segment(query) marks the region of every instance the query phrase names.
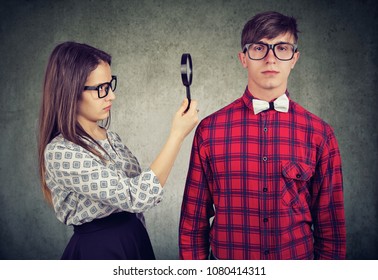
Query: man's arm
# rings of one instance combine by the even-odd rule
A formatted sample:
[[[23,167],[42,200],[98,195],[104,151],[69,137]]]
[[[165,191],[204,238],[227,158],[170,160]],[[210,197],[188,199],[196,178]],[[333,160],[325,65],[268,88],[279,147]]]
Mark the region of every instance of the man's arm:
[[[314,179],[313,190],[312,213],[314,224],[314,259],[345,259],[346,255],[346,232],[344,208],[342,172],[341,163],[341,159],[337,141],[331,128],[329,128],[328,138],[325,144],[320,151],[320,156]]]
[[[179,233],[179,239],[180,259],[207,259],[209,254],[209,233],[210,229],[209,218],[214,215],[213,204],[209,188],[209,168],[207,164],[204,148],[199,126],[195,134],[193,142],[190,163],[186,183],[182,205]]]

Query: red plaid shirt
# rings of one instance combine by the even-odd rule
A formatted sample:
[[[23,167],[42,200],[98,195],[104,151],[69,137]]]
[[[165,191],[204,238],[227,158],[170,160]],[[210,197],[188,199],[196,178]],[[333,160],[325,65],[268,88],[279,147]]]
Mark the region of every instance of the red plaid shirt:
[[[243,96],[224,108],[204,119],[198,127],[194,138],[191,157],[182,206],[179,237],[181,259],[208,259],[210,246],[213,255],[220,259],[344,259],[346,252],[346,235],[344,211],[341,160],[337,142],[332,127],[291,100],[288,114],[270,110],[254,115],[251,94],[247,89]],[[209,219],[214,216],[211,226]]]

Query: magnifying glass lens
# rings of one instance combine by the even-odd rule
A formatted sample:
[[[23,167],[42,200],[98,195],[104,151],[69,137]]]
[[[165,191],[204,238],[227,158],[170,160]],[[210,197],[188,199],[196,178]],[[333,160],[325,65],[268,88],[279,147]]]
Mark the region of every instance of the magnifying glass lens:
[[[185,53],[182,55],[181,62],[181,71],[182,81],[185,86],[190,86],[192,81],[192,73],[193,75],[192,68],[192,64],[191,57],[189,53]]]
[[[189,53],[184,53],[181,58],[181,75],[184,86],[186,86],[186,92],[187,98],[189,102],[187,107],[184,113],[186,113],[190,106],[191,100],[190,90],[190,86],[192,82],[192,73],[193,75],[192,68],[192,62],[191,57]]]

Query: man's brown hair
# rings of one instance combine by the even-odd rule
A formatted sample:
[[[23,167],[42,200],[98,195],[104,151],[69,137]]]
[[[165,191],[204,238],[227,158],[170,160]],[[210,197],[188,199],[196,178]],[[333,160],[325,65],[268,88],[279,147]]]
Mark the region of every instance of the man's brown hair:
[[[286,16],[277,12],[270,11],[257,14],[246,23],[243,29],[241,39],[241,48],[243,48],[245,44],[251,43],[255,43],[259,42],[263,38],[273,39],[281,34],[289,33],[293,35],[294,39],[294,43],[297,44],[299,30],[298,32],[297,26],[296,19],[293,17]]]

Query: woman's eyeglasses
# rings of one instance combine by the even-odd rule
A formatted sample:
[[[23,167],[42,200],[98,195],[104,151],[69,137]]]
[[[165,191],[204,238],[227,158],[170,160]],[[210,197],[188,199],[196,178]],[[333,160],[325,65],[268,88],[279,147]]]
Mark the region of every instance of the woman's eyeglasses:
[[[110,88],[113,92],[116,90],[117,82],[117,78],[116,76],[112,76],[112,78],[110,82],[103,83],[97,86],[86,86],[85,85],[84,90],[97,90],[99,99],[100,98],[105,98],[108,94]]]

